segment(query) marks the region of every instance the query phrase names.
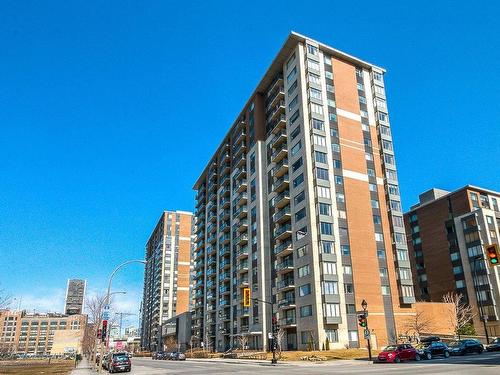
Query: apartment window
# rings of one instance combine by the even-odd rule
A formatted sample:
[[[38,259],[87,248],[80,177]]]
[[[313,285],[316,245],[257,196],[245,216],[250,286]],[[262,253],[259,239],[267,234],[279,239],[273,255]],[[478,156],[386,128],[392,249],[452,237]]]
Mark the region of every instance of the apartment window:
[[[394,226],[399,227],[404,227],[404,221],[402,216],[397,215],[393,215],[393,218],[392,216]]]
[[[387,268],[381,268],[380,267],[379,272],[380,277],[388,277],[388,272]]]
[[[421,243],[421,238],[419,237],[416,238],[412,240],[413,245],[417,245]]]
[[[461,258],[460,257],[460,256],[458,252],[453,252],[455,253],[451,253],[450,256],[451,261],[455,261]]]
[[[324,64],[328,65],[332,65],[331,57],[326,55],[323,56]]]
[[[307,228],[306,226],[296,231],[296,240],[299,240],[307,235]]]
[[[315,160],[316,162],[325,163],[326,165],[327,161],[327,154],[323,152],[317,151],[315,151]]]
[[[338,342],[338,330],[336,329],[328,329],[326,330],[325,331],[325,335],[328,340],[330,343],[334,343]]]
[[[298,118],[299,118],[300,114],[299,110],[298,110],[291,116],[290,120],[290,124],[292,124],[293,125]]]
[[[322,284],[322,293],[325,295],[330,294],[338,294],[338,283],[334,281],[323,281]]]
[[[334,176],[335,184],[339,185],[343,185],[343,177],[341,176],[336,175]]]
[[[309,82],[317,84],[321,84],[320,76],[312,73],[309,73],[308,76]]]
[[[359,97],[359,102],[365,104],[367,103],[366,98],[362,96]]]
[[[332,93],[334,93],[334,86],[329,84],[326,84],[326,91]]]
[[[386,150],[392,151],[393,150],[392,143],[393,142],[383,139],[382,142],[382,147]]]
[[[310,88],[309,90],[309,94],[311,98],[317,99],[320,100],[322,99],[321,91],[317,89],[313,88]]]
[[[293,62],[294,63],[296,55],[295,57],[295,52],[289,59],[287,63],[286,67],[287,71],[291,66]]]
[[[383,78],[382,74],[377,72],[373,72],[373,78],[374,80],[379,82],[383,82]]]
[[[372,154],[367,152],[366,154],[365,152],[365,159],[368,161],[373,161],[373,156]]]
[[[353,294],[354,292],[353,284],[349,283],[344,283],[344,292],[347,294]]]
[[[323,168],[317,167],[316,170],[316,177],[317,179],[326,180],[328,181],[329,180],[328,175],[328,170]]]
[[[320,230],[321,234],[326,235],[332,235],[333,233],[333,227],[332,223],[322,222],[320,222]]]
[[[313,69],[319,71],[320,69],[319,64],[315,61],[308,59],[307,61],[307,65],[309,69]]]
[[[288,88],[288,96],[291,96],[296,89],[298,85],[297,80],[295,80],[293,84]]]
[[[295,172],[296,171],[302,166],[303,162],[302,157],[300,157],[297,161],[292,164],[292,172]]]
[[[387,285],[382,285],[381,288],[382,295],[390,295],[390,287]]]
[[[341,163],[341,161],[337,159],[333,159],[333,166],[334,168],[341,169],[342,168]]]
[[[345,201],[345,195],[342,193],[336,193],[336,201],[340,203],[344,203]]]
[[[292,147],[291,152],[291,156],[293,156],[297,154],[301,148],[301,141],[298,142]]]
[[[373,215],[373,220],[374,224],[381,224],[381,216],[379,215]]]
[[[295,96],[295,98],[290,101],[289,106],[289,111],[290,111],[297,105],[298,101],[298,96],[299,95]]]
[[[292,132],[290,136],[291,136],[291,140],[293,141],[300,133],[300,126],[297,126]]]
[[[390,206],[392,210],[398,211],[402,211],[401,204],[399,201],[391,200],[390,201]]]
[[[403,280],[407,280],[411,279],[411,275],[410,270],[409,268],[399,268],[399,274],[401,279]]]
[[[297,67],[294,67],[290,72],[287,77],[287,83],[291,83],[289,82],[294,79],[297,73]]]
[[[322,215],[326,215],[330,216],[331,214],[331,205],[329,204],[320,202],[319,205],[319,213]]]
[[[379,111],[378,113],[378,117],[380,121],[382,121],[387,122],[388,120],[388,115],[385,113]]]
[[[361,117],[368,118],[368,112],[364,110],[360,110],[360,113]]]
[[[379,208],[379,204],[378,200],[374,199],[371,199],[371,207],[374,208]]]
[[[325,71],[325,74],[326,78],[333,80],[333,73],[329,71]]]
[[[358,90],[364,90],[364,85],[361,83],[357,83],[357,86]]]
[[[350,275],[352,275],[352,267],[349,265],[343,265],[343,274]]]
[[[367,168],[367,173],[369,177],[375,177],[375,170],[371,168]]]
[[[377,249],[377,257],[380,259],[384,259],[385,257],[385,250],[381,249]]]
[[[397,251],[397,258],[398,260],[407,261],[409,260],[408,255],[408,251],[399,249]]]
[[[321,198],[330,198],[330,188],[321,186],[319,186],[317,187],[318,197]]]
[[[339,233],[341,237],[347,237],[348,235],[348,229],[344,227],[339,227]]]
[[[329,113],[328,116],[330,122],[336,122],[337,120],[337,115],[334,113]]]
[[[314,129],[324,131],[324,122],[320,120],[313,118],[312,121],[312,125]]]
[[[340,305],[337,303],[325,303],[324,306],[324,315],[327,317],[339,317],[340,315]]]
[[[316,134],[314,134],[313,137],[313,142],[315,145],[324,146],[326,147],[326,137]]]
[[[307,44],[308,53],[313,55],[317,55],[318,53],[318,48],[315,46],[313,46],[309,44]]]
[[[306,284],[305,284],[299,287],[299,295],[300,297],[308,295],[311,293],[311,287],[310,283]]]
[[[334,108],[336,107],[336,103],[335,101],[331,99],[327,99],[327,105]]]
[[[298,276],[299,278],[304,277],[310,274],[310,269],[309,265],[304,265],[306,266],[299,267],[298,270]]]
[[[494,218],[490,216],[486,216],[486,221],[488,224],[492,224],[494,223],[493,219]]]
[[[453,272],[455,275],[460,274],[464,273],[463,272],[463,270],[462,266],[456,266],[454,267],[453,268]]]
[[[312,103],[310,104],[311,108],[311,112],[312,112],[323,115],[323,108],[322,106],[315,103]]]
[[[297,257],[300,258],[306,255],[308,251],[307,250],[307,245],[306,245],[304,246],[303,246],[297,249]]]
[[[337,143],[332,143],[331,145],[333,153],[334,152],[338,152],[339,154],[340,150],[340,145]]]
[[[307,209],[303,208],[302,209],[298,211],[295,215],[295,220],[296,222],[304,218],[305,216],[306,218],[306,210]]]
[[[338,217],[342,219],[346,219],[347,218],[346,215],[346,211],[342,210],[337,210],[338,213]]]
[[[296,177],[293,181],[293,187],[295,188],[299,186],[303,183],[304,179],[303,174],[300,174],[300,175]]]
[[[470,256],[471,258],[476,256],[482,254],[482,250],[481,245],[477,245],[475,246],[474,246],[467,248],[469,258]]]
[[[308,305],[300,307],[300,317],[305,317],[312,316],[312,305]]]
[[[456,280],[456,287],[457,289],[464,288],[465,288],[465,281],[463,280]]]
[[[357,342],[358,340],[358,332],[354,330],[349,330],[348,333],[348,340],[351,342]]]
[[[343,255],[350,255],[351,253],[351,249],[349,245],[340,245],[340,251],[342,254]]]
[[[321,242],[321,249],[322,253],[329,254],[335,253],[334,252],[334,248],[333,243],[332,241],[328,241],[324,240],[322,241]]]
[[[295,205],[296,205],[301,202],[305,199],[305,193],[306,192],[302,191],[294,197],[294,201]]]
[[[335,275],[337,274],[336,263],[334,262],[323,262],[323,274],[328,275]]]

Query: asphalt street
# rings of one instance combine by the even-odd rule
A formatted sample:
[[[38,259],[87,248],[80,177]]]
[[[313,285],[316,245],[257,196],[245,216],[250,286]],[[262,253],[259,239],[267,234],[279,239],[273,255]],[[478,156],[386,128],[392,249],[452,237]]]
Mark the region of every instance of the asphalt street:
[[[331,373],[360,374],[385,374],[389,373],[396,374],[406,373],[431,374],[500,374],[500,352],[492,353],[484,353],[480,355],[469,355],[461,357],[439,358],[429,360],[415,361],[397,364],[381,364],[352,360],[347,361],[343,360],[313,363],[307,362],[284,362],[274,366],[266,362],[254,362],[247,360],[211,360],[195,359],[183,361],[154,361],[149,358],[132,358],[132,374],[142,375],[169,374],[195,374],[199,373],[208,374],[255,374],[256,372],[266,374],[327,374]]]

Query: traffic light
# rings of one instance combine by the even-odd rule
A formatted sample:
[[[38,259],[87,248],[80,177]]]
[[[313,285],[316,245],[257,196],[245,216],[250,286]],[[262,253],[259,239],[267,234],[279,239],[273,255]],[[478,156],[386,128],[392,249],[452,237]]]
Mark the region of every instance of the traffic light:
[[[359,314],[358,317],[358,322],[359,326],[364,327],[364,329],[367,325],[367,321],[366,316],[365,314]]]
[[[243,291],[243,306],[246,307],[250,307],[251,305],[251,293],[250,288],[244,288]]]
[[[107,320],[103,320],[102,323],[102,327],[101,334],[103,343],[106,339],[107,331],[107,322],[108,324]]]
[[[100,339],[102,338],[102,330],[99,328],[97,331],[97,338]]]
[[[500,254],[499,249],[497,244],[493,244],[489,245],[485,245],[485,250],[488,264],[491,266],[497,266],[500,262]]]

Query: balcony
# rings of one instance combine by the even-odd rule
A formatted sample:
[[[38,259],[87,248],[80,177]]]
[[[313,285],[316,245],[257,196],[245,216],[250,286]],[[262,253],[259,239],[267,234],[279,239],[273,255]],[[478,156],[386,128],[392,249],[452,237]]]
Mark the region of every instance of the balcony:
[[[219,300],[219,306],[229,306],[230,304],[230,299],[223,299]]]
[[[233,211],[233,217],[242,218],[247,216],[247,206],[245,205],[241,206],[238,209],[234,210]]]
[[[291,218],[290,206],[288,205],[283,208],[275,213],[273,216],[273,218],[274,222],[278,223],[282,223],[286,221],[289,221]]]
[[[276,269],[276,270],[278,273],[283,274],[294,270],[294,266],[293,257],[282,262],[277,264]]]
[[[219,243],[225,245],[229,243],[230,239],[230,234],[228,233],[226,233],[222,235],[219,238]]]
[[[233,199],[233,205],[235,206],[247,203],[247,193],[248,192],[244,191],[240,193]]]
[[[199,270],[201,271],[197,271],[194,276],[195,279],[198,279],[203,276],[203,270]]]
[[[284,175],[284,174],[288,172],[289,165],[288,164],[288,158],[285,158],[279,162],[272,170],[272,173],[273,177],[280,177]]]
[[[229,259],[226,259],[222,261],[219,264],[219,268],[221,269],[225,269],[230,268],[231,263]]]
[[[245,142],[242,142],[237,145],[237,146],[233,148],[233,155],[234,159],[236,159],[242,155],[243,155],[246,150],[247,147]]]
[[[243,180],[236,181],[234,188],[236,192],[241,192],[247,190],[247,180],[245,179],[241,179]]]
[[[220,248],[219,249],[219,257],[222,257],[230,255],[230,250],[229,246],[224,246]]]
[[[285,317],[281,319],[280,320],[280,326],[285,328],[290,327],[296,327],[296,318],[295,316],[291,316],[289,317]]]
[[[226,174],[221,178],[220,185],[222,187],[223,187],[229,184],[230,180],[229,176],[230,175]]]
[[[296,286],[294,286],[294,281],[293,277],[291,278],[286,278],[282,280],[277,283],[277,287],[278,291],[280,291],[288,289],[292,289]]]
[[[207,211],[215,210],[217,209],[217,205],[216,202],[210,201],[207,206]]]
[[[240,246],[244,245],[248,243],[248,235],[247,233],[243,233],[241,234],[235,238],[234,243],[235,244],[239,246]]]
[[[230,293],[231,290],[230,285],[224,285],[226,286],[219,287],[219,294],[223,295],[226,294]]]
[[[237,264],[236,269],[238,273],[243,272],[248,272],[248,261],[243,261],[245,262],[239,262],[241,263]]]
[[[226,271],[222,273],[219,276],[219,282],[223,282],[231,279],[231,275],[229,271]]]
[[[283,100],[279,100],[267,113],[267,121],[270,122],[275,121],[279,115],[284,113],[285,109],[285,101]]]
[[[210,222],[216,222],[217,220],[217,215],[215,211],[211,210],[210,212],[209,210],[209,213],[207,217],[207,220]],[[210,231],[210,226],[206,229]]]
[[[212,300],[216,298],[216,294],[212,292],[208,292],[206,296],[208,302],[208,300]]]
[[[238,143],[246,139],[246,133],[244,129],[243,131],[238,134],[237,135],[234,140],[233,139],[234,144]]]
[[[278,209],[283,207],[290,203],[290,199],[289,190],[286,190],[281,193],[273,198],[272,203],[273,206]]]
[[[246,307],[247,308],[242,308],[237,311],[239,317],[244,317],[248,316],[250,312],[250,308]]]
[[[249,283],[249,281],[248,276],[244,277],[240,277],[238,280],[238,283],[240,288],[244,287],[248,287]]]
[[[216,264],[217,260],[215,256],[210,256],[212,257],[208,257],[207,260],[207,264],[210,266]]]
[[[207,232],[210,233],[215,233],[217,230],[216,224],[214,223],[213,223],[207,227]],[[212,215],[215,216],[215,220],[217,218],[216,215]]]
[[[269,128],[273,134],[277,134],[280,131],[286,127],[286,116],[283,114],[281,114],[278,118],[273,121],[270,122]]]
[[[287,134],[285,129],[280,129],[278,133],[274,136],[270,142],[270,146],[273,148],[276,148],[285,141],[287,140]]]
[[[274,182],[272,185],[272,190],[273,190],[279,193],[288,188],[289,184],[289,178],[288,174],[285,174]]]
[[[215,277],[217,273],[217,270],[215,268],[212,268],[208,269],[206,273],[207,277]]]
[[[223,165],[222,163],[220,170],[219,168],[219,173],[221,177],[221,182],[220,180],[219,185],[222,185],[222,181],[223,177],[222,176],[226,175],[227,177],[227,174],[230,170],[230,164],[226,162]]]
[[[247,231],[248,227],[248,221],[247,219],[243,219],[236,223],[235,225],[235,229],[236,227],[237,232],[243,232]]]
[[[234,178],[235,180],[239,180],[245,177],[246,177],[246,173],[247,173],[245,168],[239,168],[235,170]]]
[[[216,241],[216,235],[214,234],[212,234],[207,237],[207,242],[211,244],[214,244]],[[208,249],[212,246],[207,246],[207,251],[208,253]]]
[[[219,230],[221,232],[226,232],[230,230],[230,226],[229,222],[224,222],[220,225]]]
[[[244,167],[246,164],[246,158],[244,154],[236,160],[234,162],[234,167],[239,168]]]
[[[220,204],[221,208],[228,209],[230,205],[230,197],[227,196],[220,199]]]
[[[275,149],[271,155],[271,162],[279,163],[281,160],[287,156],[287,149],[286,145],[281,145],[276,149]]]
[[[221,197],[230,194],[230,190],[229,186],[228,186],[224,187],[224,188],[220,190],[219,194]],[[228,180],[229,182],[229,178],[225,178]]]
[[[272,108],[276,107],[277,104],[284,99],[285,92],[284,91],[284,86],[279,86],[277,89],[272,92],[270,92],[270,94],[266,100],[266,112],[270,110]]]
[[[292,231],[291,224],[289,223],[277,227],[274,231],[275,239],[278,240],[282,241],[283,240],[286,238],[291,237],[292,233]]]
[[[236,252],[236,258],[237,260],[242,259],[248,257],[248,246],[242,246],[244,247],[240,247]]]
[[[219,215],[219,220],[223,221],[229,219],[230,217],[230,210],[228,209],[224,209]]]

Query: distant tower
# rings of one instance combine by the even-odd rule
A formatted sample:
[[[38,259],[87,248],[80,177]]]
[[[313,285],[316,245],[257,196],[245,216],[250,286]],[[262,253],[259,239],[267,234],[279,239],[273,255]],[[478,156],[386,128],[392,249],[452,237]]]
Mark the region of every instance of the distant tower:
[[[66,297],[65,302],[65,314],[70,315],[78,314],[82,314],[86,287],[86,280],[78,279],[69,279],[67,285]]]

